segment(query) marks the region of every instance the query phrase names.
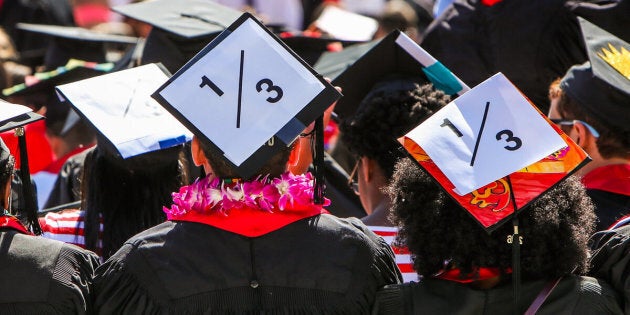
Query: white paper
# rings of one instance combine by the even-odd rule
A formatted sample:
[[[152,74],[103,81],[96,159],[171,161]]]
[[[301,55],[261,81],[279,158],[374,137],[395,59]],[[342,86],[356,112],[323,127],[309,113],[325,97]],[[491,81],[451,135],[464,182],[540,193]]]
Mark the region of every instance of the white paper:
[[[325,88],[321,82],[257,24],[251,20],[246,20],[242,25],[174,80],[161,91],[160,95],[183,115],[216,145],[220,148],[231,162],[239,166],[275,134]],[[243,58],[240,117],[238,115],[239,83],[241,64],[241,51]],[[207,85],[202,85],[204,76],[221,91],[222,95]],[[282,90],[282,95],[275,91],[265,91],[270,88],[274,89],[278,88]],[[267,83],[260,84],[263,79],[268,79]],[[269,103],[268,98],[275,100]],[[259,93],[257,86],[262,88]]]
[[[417,143],[455,186],[458,194],[463,195],[536,162],[554,152],[566,146],[565,142],[541,115],[503,75],[499,73],[490,78],[446,106],[409,133],[407,136]],[[482,131],[482,122],[487,103],[489,107]],[[480,130],[481,136],[477,145]]]
[[[320,29],[328,33],[333,37],[341,40],[358,41],[370,41],[372,38],[378,27],[378,23],[376,20],[369,17],[353,13],[349,11],[343,10],[334,6],[326,6],[319,18],[315,21],[315,25]]]
[[[192,133],[187,129],[150,96],[158,88],[168,80],[168,76],[155,64],[147,65],[75,82],[57,87],[58,91],[80,112],[90,120],[95,127],[115,145],[122,157],[126,158],[189,141],[192,137]],[[171,144],[164,147],[164,141]],[[180,137],[180,141],[172,140]]]
[[[0,101],[0,123],[16,117],[28,113],[33,111],[26,106]]]

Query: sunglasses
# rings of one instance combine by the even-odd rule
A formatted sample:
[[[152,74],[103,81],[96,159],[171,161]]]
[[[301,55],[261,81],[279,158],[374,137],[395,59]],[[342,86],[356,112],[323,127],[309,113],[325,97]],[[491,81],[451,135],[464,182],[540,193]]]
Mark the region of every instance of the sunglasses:
[[[348,178],[348,186],[353,190],[355,194],[359,195],[358,175],[358,169],[360,162],[360,158],[355,164]],[[357,177],[357,179],[354,178]]]
[[[581,120],[558,119],[557,119],[550,119],[552,122],[560,126],[572,126],[577,123],[579,123],[586,127],[592,135],[596,138],[600,136],[599,132],[593,127],[587,123]]]

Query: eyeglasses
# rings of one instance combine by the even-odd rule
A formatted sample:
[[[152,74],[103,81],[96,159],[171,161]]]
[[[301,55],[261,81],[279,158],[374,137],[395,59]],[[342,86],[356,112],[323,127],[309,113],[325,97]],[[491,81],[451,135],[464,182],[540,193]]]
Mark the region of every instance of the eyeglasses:
[[[550,119],[552,122],[558,125],[563,126],[572,126],[576,123],[579,123],[585,126],[594,137],[597,138],[600,136],[599,132],[593,127],[589,124],[581,120],[558,119]]]
[[[356,163],[351,172],[348,178],[348,186],[353,190],[355,194],[359,195],[358,175],[358,168],[361,160],[359,158]],[[355,180],[355,177],[357,177],[357,180]]]

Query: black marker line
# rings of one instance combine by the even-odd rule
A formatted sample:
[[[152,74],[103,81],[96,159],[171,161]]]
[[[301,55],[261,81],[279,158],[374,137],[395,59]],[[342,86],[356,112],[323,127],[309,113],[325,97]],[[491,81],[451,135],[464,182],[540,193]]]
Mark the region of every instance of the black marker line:
[[[240,128],[241,105],[242,93],[243,70],[244,60],[244,50],[241,50],[240,64],[239,85],[238,100],[237,117],[237,121],[236,128]]]
[[[489,109],[489,106],[490,102],[487,102],[485,108],[484,114],[480,128],[478,136],[476,140],[476,142],[472,157],[470,164],[471,168],[474,164],[478,148],[482,134],[485,124],[487,118],[487,114]]]
[[[202,82],[200,85],[201,88],[205,85],[209,86],[218,96],[222,96],[224,93],[216,84],[204,75],[202,78]]]

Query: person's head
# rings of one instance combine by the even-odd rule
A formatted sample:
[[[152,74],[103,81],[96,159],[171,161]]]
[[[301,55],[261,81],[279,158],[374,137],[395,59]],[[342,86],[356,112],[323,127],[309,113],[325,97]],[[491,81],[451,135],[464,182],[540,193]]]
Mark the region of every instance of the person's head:
[[[196,135],[193,139],[191,146],[192,156],[193,162],[198,166],[203,166],[207,176],[212,176],[222,178],[240,178],[233,167],[226,161],[224,157],[216,156]],[[287,164],[293,145],[290,145],[272,156],[252,177],[254,178],[260,175],[270,175],[270,177],[277,177],[287,171]]]
[[[86,155],[82,183],[82,207],[86,212],[86,224],[85,228],[86,246],[93,250],[97,248],[98,223],[102,219],[103,229],[102,239],[103,243],[103,257],[107,258],[117,250],[128,238],[145,229],[163,222],[166,217],[161,208],[171,204],[171,193],[177,190],[187,182],[186,167],[181,146],[151,152],[126,159],[115,157],[106,149],[99,144]]]
[[[10,203],[9,199],[11,198],[11,183],[15,162],[14,157],[10,154],[9,150],[0,138],[0,198],[1,196],[0,203],[3,209],[10,210]]]
[[[374,37],[376,39],[383,37],[395,30],[399,30],[404,32],[412,38],[412,39],[417,40],[419,35],[418,27],[418,17],[416,12],[412,6],[407,1],[399,0],[392,0],[387,2],[381,14],[378,18],[379,25]]]
[[[435,89],[431,83],[419,83],[413,80],[405,79],[397,79],[378,83],[361,102],[354,115],[343,121],[340,126],[341,139],[348,149],[360,159],[358,169],[360,170],[372,163],[376,168],[372,173],[381,175],[381,179],[374,182],[384,185],[392,176],[395,164],[400,156],[396,153],[398,146],[395,140],[423,121],[450,101],[450,97],[440,90]],[[361,198],[365,207],[365,197],[366,187],[364,172],[359,171],[359,186]],[[374,187],[377,193],[381,187]]]
[[[592,92],[594,94],[600,93],[601,83],[592,81],[587,87],[580,84],[581,79],[576,80],[576,76],[580,78],[588,73],[592,76],[592,70],[589,62],[585,64],[571,68],[562,80],[557,80],[552,83],[549,91],[550,105],[549,118],[553,121],[559,123],[563,130],[567,134],[591,156],[600,156],[604,159],[620,158],[625,159],[630,159],[630,131],[618,127],[615,123],[618,119],[603,111],[595,114],[596,109],[611,106],[619,106],[628,104],[586,104],[584,100],[580,101],[580,94]],[[613,93],[612,87],[604,88],[605,93]],[[604,102],[616,102],[611,99]]]
[[[431,276],[441,271],[448,260],[463,272],[469,273],[478,267],[493,267],[505,271],[512,267],[512,246],[506,243],[507,236],[512,235],[513,231],[511,224],[505,224],[489,234],[461,207],[423,170],[411,159],[402,159],[396,166],[396,171],[388,188],[388,192],[393,201],[393,217],[400,227],[397,242],[408,247],[417,273],[424,276]],[[575,177],[569,177],[553,188],[543,193],[518,215],[519,221],[519,232],[523,237],[521,248],[521,269],[525,280],[548,279],[572,273],[575,268],[577,274],[585,272],[588,266],[588,239],[593,231],[595,220],[592,204],[583,187]]]

